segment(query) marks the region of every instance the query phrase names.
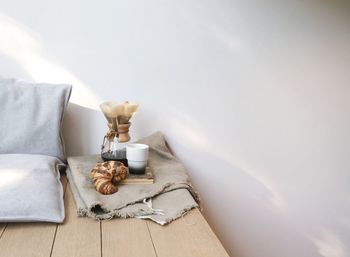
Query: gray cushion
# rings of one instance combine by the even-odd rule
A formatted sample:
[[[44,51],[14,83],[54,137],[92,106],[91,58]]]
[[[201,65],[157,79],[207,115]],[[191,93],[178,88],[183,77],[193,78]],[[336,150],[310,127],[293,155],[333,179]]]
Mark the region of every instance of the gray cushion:
[[[58,170],[58,166],[63,164],[57,158],[43,155],[19,154],[0,154],[0,222],[36,221],[44,221],[61,223],[64,219],[64,214],[63,191]]]
[[[9,153],[17,153],[40,154],[52,156],[56,157],[65,162],[66,160],[63,141],[61,133],[61,127],[64,111],[69,100],[71,89],[71,85],[59,85],[32,83],[23,82],[13,79],[8,79],[0,78],[0,154]]]

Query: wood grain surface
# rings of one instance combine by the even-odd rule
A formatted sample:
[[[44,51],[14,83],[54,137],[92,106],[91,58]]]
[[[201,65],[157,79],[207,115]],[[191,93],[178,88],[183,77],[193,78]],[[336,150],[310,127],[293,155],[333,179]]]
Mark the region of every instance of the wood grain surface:
[[[145,221],[138,219],[115,219],[108,221],[102,221],[102,255],[105,257],[116,257],[133,256],[152,257],[156,257],[151,238]]]
[[[198,209],[194,209],[188,214],[170,224],[170,225],[162,227],[150,221],[147,222],[150,232],[158,257],[178,257],[182,256],[205,257],[228,257],[228,255],[202,215]]]
[[[64,195],[66,217],[63,224],[45,223],[0,223],[0,257],[141,257],[193,257],[227,257],[228,255],[223,247],[198,209],[194,209],[190,213],[166,226],[161,226],[153,222],[139,219],[114,219],[100,222],[89,218],[77,217],[74,200],[65,176],[62,176],[61,180],[65,189],[65,197]]]
[[[100,227],[100,222],[92,219],[85,218],[81,218],[77,217],[75,204],[70,188],[68,187],[65,195],[66,217],[64,223],[58,225],[52,253],[52,257],[90,257],[101,256]]]

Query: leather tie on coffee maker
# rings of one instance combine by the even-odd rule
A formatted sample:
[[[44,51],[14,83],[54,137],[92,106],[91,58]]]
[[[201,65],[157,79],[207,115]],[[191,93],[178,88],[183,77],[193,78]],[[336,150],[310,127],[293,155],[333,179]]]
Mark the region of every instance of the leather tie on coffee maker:
[[[112,124],[108,124],[108,127],[109,129],[105,137],[108,141],[112,141],[114,137],[116,137],[118,138],[118,142],[126,142],[130,140],[129,131],[131,124],[132,123],[128,122],[124,124],[119,123],[117,126],[118,130],[119,131],[115,131]]]
[[[118,131],[115,131],[112,127],[113,125],[109,123],[108,125],[108,129],[109,129],[106,135],[105,134],[105,138],[109,141],[112,141],[114,137],[117,137],[118,139],[119,135]]]

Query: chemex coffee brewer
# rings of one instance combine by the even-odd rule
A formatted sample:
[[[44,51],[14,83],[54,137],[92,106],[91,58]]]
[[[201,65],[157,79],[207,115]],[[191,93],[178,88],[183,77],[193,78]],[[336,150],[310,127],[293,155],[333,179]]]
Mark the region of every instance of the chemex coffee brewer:
[[[100,105],[102,111],[108,122],[108,131],[104,137],[101,149],[101,156],[104,161],[121,161],[127,167],[126,150],[126,143],[130,140],[129,129],[131,124],[130,120],[135,113],[139,104],[126,102],[105,102]]]

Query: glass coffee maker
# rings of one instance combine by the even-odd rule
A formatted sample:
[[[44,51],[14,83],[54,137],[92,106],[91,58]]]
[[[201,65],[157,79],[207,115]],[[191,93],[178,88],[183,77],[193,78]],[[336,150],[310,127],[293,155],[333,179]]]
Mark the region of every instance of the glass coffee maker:
[[[100,107],[104,115],[107,120],[108,131],[104,137],[103,142],[101,148],[101,158],[105,161],[121,161],[127,167],[126,150],[126,146],[128,141],[130,140],[129,129],[131,125],[130,120],[135,113],[139,104],[126,102],[105,102],[100,105]]]

